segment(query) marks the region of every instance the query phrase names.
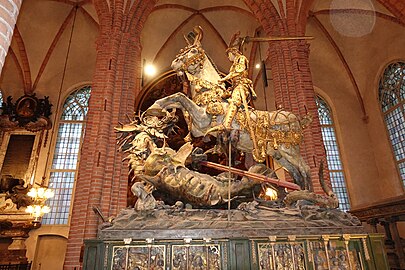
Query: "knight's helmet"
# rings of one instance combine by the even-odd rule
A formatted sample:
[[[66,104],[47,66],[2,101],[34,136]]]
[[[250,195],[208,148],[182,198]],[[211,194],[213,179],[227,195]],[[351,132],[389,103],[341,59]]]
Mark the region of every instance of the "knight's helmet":
[[[183,36],[188,45],[191,46],[200,44],[203,37],[203,31],[201,26],[196,26],[192,29],[194,30],[188,33],[188,34]]]
[[[242,54],[244,42],[245,42],[245,39],[240,37],[240,31],[239,31],[233,35],[230,41],[228,48],[226,49],[226,53],[230,52],[234,52],[238,54]]]

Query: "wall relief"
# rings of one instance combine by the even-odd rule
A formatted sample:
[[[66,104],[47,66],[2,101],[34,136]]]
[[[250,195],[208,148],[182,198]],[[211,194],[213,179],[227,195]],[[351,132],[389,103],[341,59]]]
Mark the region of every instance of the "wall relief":
[[[0,119],[0,130],[7,131],[15,130],[21,128],[34,132],[51,129],[52,125],[50,118],[52,105],[49,100],[48,95],[40,99],[34,94],[32,95],[25,95],[18,98],[15,103],[10,95],[2,105]]]

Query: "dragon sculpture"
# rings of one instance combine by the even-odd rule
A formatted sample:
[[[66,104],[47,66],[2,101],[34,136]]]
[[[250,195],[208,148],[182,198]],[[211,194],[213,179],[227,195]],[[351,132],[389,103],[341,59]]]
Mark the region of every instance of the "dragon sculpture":
[[[228,201],[230,194],[230,199],[243,195],[252,197],[252,189],[257,186],[259,190],[262,183],[245,177],[239,180],[233,179],[229,182],[229,176],[226,172],[218,176],[212,176],[191,170],[185,166],[207,158],[198,148],[194,148],[191,143],[186,143],[177,151],[168,147],[165,141],[167,137],[163,132],[174,127],[177,119],[173,112],[164,114],[153,115],[145,114],[140,117],[139,121],[133,121],[129,124],[114,128],[121,134],[118,140],[119,149],[129,155],[123,160],[129,160],[130,173],[139,180],[132,185],[131,190],[139,200],[134,207],[138,210],[154,209],[156,202],[151,195],[152,191],[156,189],[174,198],[197,207],[222,204]],[[258,164],[249,168],[249,172],[264,173],[268,170],[264,165]],[[161,148],[156,145],[163,141]]]

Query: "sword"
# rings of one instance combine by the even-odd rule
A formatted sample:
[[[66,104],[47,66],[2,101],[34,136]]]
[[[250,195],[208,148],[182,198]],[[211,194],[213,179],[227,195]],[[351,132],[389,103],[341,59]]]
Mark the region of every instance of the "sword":
[[[244,41],[242,41],[243,43],[254,42],[264,42],[275,41],[302,40],[313,40],[314,38],[315,37],[307,36],[289,37],[251,37],[247,36],[241,39]]]

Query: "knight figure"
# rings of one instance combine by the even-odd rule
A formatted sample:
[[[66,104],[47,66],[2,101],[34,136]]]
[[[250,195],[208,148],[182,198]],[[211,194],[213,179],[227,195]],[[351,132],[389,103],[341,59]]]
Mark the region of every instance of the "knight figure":
[[[227,92],[232,94],[228,94],[227,98],[230,96],[228,100],[229,104],[228,110],[224,118],[222,123],[209,129],[206,134],[214,132],[222,131],[231,129],[232,122],[237,112],[237,110],[243,106],[247,108],[248,99],[256,99],[257,96],[253,88],[252,81],[248,77],[248,58],[242,54],[241,49],[242,43],[240,37],[239,39],[240,31],[234,35],[226,52],[228,56],[228,58],[232,63],[229,74],[217,81],[219,85],[230,79],[232,86]]]

